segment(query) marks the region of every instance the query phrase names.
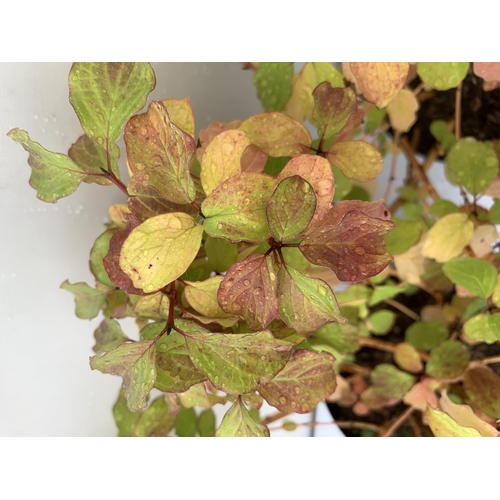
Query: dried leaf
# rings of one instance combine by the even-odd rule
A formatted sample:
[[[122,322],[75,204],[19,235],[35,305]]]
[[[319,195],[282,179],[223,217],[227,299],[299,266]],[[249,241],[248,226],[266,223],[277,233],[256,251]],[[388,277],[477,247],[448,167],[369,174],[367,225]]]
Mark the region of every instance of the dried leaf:
[[[426,410],[424,415],[435,437],[480,437],[481,435],[478,430],[468,427],[464,427],[460,425],[451,417],[445,412],[428,407]]]
[[[483,224],[485,225],[478,226],[475,230],[472,238],[469,244],[474,253],[477,258],[481,259],[485,257],[491,253],[493,244],[498,241],[499,235],[494,225],[490,224]]]
[[[424,412],[429,405],[434,408],[438,408],[438,399],[434,391],[438,388],[438,383],[431,379],[424,377],[421,381],[414,385],[403,397],[403,402],[408,405],[423,412]]]

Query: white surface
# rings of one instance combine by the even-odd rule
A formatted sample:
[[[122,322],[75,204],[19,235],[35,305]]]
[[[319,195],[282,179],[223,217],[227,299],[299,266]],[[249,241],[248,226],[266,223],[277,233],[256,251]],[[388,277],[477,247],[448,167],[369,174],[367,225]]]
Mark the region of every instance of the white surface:
[[[49,150],[65,153],[82,133],[78,120],[68,100],[67,76],[71,65],[64,63],[30,64],[2,63],[0,68],[0,226],[2,234],[0,268],[0,436],[115,436],[116,430],[111,411],[121,383],[121,378],[90,371],[89,362],[94,342],[93,332],[101,321],[99,317],[91,321],[81,320],[75,317],[73,295],[59,288],[62,281],[95,283],[88,265],[89,253],[94,240],[104,229],[108,206],[126,201],[117,188],[84,184],[73,194],[55,204],[43,203],[36,198],[36,192],[28,184],[31,169],[27,163],[28,154],[5,134],[12,128],[17,127],[27,130],[32,138]],[[149,99],[180,98],[190,96],[196,119],[197,132],[216,118],[226,122],[262,111],[252,83],[252,74],[235,63],[154,63],[157,84]],[[123,320],[124,331],[133,338],[137,337],[135,324]],[[337,432],[334,426],[317,429],[317,435]],[[298,421],[310,420],[310,415],[304,415]],[[122,174],[127,178],[122,157]],[[307,427],[296,433],[310,432]],[[330,418],[324,413],[317,418]]]

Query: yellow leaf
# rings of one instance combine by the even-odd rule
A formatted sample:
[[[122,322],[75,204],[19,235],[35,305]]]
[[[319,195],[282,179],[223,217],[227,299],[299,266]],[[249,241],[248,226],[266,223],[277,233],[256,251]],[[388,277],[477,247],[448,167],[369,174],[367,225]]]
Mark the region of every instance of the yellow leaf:
[[[417,117],[416,113],[419,108],[419,103],[416,97],[410,90],[402,89],[387,106],[387,110],[391,126],[396,130],[402,132],[407,132],[415,122]]]
[[[433,409],[429,405],[424,414],[425,417],[431,430],[436,437],[482,437],[478,430],[468,427],[464,427],[460,425],[451,417],[446,413],[442,411]]]
[[[474,225],[468,218],[467,214],[455,213],[446,216],[441,219],[428,231],[426,239],[422,249],[422,255],[429,258],[434,259],[438,262],[443,263],[459,255],[465,246],[469,244],[473,236],[474,229]]]
[[[171,121],[194,138],[195,132],[195,124],[193,112],[190,102],[190,98],[188,97],[182,99],[166,99],[161,102],[166,108]]]

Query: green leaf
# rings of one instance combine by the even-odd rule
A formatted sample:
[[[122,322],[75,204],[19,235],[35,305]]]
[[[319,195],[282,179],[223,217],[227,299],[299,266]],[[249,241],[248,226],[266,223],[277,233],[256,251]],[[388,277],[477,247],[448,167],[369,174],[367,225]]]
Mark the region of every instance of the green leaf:
[[[467,320],[463,327],[464,335],[469,341],[478,343],[483,342],[490,345],[500,341],[500,313],[494,314],[479,314]]]
[[[226,395],[218,395],[208,392],[204,383],[200,383],[190,387],[187,391],[179,394],[179,398],[183,406],[187,408],[197,406],[206,408],[210,408],[218,403],[224,405],[227,401]]]
[[[462,374],[469,364],[470,356],[466,347],[459,340],[445,340],[431,350],[426,366],[426,373],[430,376],[437,379],[452,379],[457,377]]]
[[[240,129],[246,132],[251,143],[259,147],[267,154],[274,157],[287,156],[296,156],[309,153],[309,147],[311,143],[311,137],[308,131],[303,125],[292,118],[282,113],[273,112],[254,115],[250,117],[241,124]]]
[[[210,408],[201,412],[198,418],[197,425],[198,432],[201,437],[214,437],[216,429],[216,420],[214,411]]]
[[[433,259],[440,263],[444,263],[460,254],[465,246],[471,241],[474,230],[474,225],[469,219],[467,214],[457,213],[453,213],[443,217],[429,230],[422,248],[422,256]]]
[[[176,413],[171,411],[164,397],[161,396],[152,401],[151,405],[140,415],[135,426],[134,435],[138,437],[167,437],[171,429],[173,429],[176,423]]]
[[[387,115],[387,110],[384,108],[379,108],[373,105],[366,115],[365,132],[371,134],[377,130],[381,125],[384,119]]]
[[[386,286],[379,286],[374,290],[372,295],[368,302],[368,306],[374,306],[387,299],[393,298],[402,293],[402,289],[400,287],[392,285],[388,285]]]
[[[281,370],[288,360],[293,348],[293,344],[275,339],[268,330],[251,334],[231,334],[191,332],[186,338],[189,354],[195,366],[205,374],[213,385],[222,391],[233,394],[243,394],[257,389],[258,385],[270,380]]]
[[[387,334],[391,330],[395,323],[396,319],[396,315],[393,311],[387,310],[381,310],[375,312],[368,317],[366,322],[368,329],[377,335],[383,335]]]
[[[437,90],[447,90],[458,86],[461,81],[466,77],[469,67],[469,62],[417,62],[417,72],[422,81],[427,85]]]
[[[38,143],[31,140],[27,132],[16,128],[11,130],[7,135],[16,142],[20,143],[29,154],[28,163],[32,167],[32,171],[29,182],[31,187],[37,190],[37,197],[41,200],[45,202],[55,203],[58,199],[68,196],[76,190],[82,181],[86,177],[86,173],[66,155],[51,152],[45,149]]]
[[[75,303],[76,307],[75,312],[77,316],[82,319],[91,319],[97,316],[106,298],[106,293],[92,288],[85,283],[81,282],[80,283],[70,284],[68,280],[67,280],[61,284],[61,288],[70,292],[75,295]]]
[[[184,292],[184,296],[191,307],[201,314],[210,318],[228,318],[233,315],[224,312],[220,307],[217,301],[217,293],[219,289],[219,286],[224,278],[223,276],[215,276],[204,281],[196,282],[185,281],[186,285]]]
[[[90,360],[90,365],[93,370],[96,369],[102,372],[117,375],[123,378],[123,385],[127,402],[127,407],[132,411],[136,411],[146,407],[147,403],[146,399],[150,391],[153,387],[156,379],[155,357],[156,343],[152,340],[150,341],[141,341],[123,344],[99,356],[93,356]]]
[[[106,318],[122,318],[126,316],[127,306],[128,300],[128,296],[126,292],[122,290],[116,290],[107,294],[106,299],[106,307],[103,312]]]
[[[195,137],[195,120],[189,97],[182,99],[166,99],[161,101],[167,111],[171,121],[178,127],[192,137]]]
[[[422,225],[420,221],[408,221],[397,218],[393,218],[392,221],[395,225],[395,229],[385,236],[385,241],[388,252],[394,255],[400,255],[405,253],[414,245],[419,241],[422,231]]]
[[[456,143],[456,139],[454,134],[449,130],[448,125],[445,120],[434,120],[430,123],[429,130],[436,140],[439,141],[444,150],[447,151]]]
[[[259,392],[270,405],[285,413],[309,413],[326,397],[334,392],[336,385],[336,374],[334,368],[334,357],[326,352],[318,353],[303,349],[295,351],[286,365],[272,380],[259,386]]]
[[[334,177],[335,194],[332,201],[337,201],[341,200],[351,193],[353,189],[353,184],[352,180],[347,177],[335,166],[331,165],[332,170]]]
[[[212,271],[219,273],[225,272],[237,261],[238,253],[238,246],[224,239],[220,238],[214,238],[207,236],[204,245],[207,254],[208,262],[208,268]]]
[[[392,261],[392,256],[388,254],[383,237],[395,226],[391,221],[385,220],[390,216],[381,201],[371,203],[356,201],[341,201],[334,205],[323,218],[306,236],[301,242],[299,247],[304,256],[315,265],[330,267],[341,281],[362,281],[379,273]]]
[[[120,257],[120,266],[130,277],[135,286],[149,292],[157,291],[176,279],[185,272],[198,253],[202,239],[203,227],[198,225],[192,217],[180,212],[160,215],[147,220],[132,231],[123,244]]]
[[[288,162],[290,161],[291,157],[286,156],[284,157],[273,157],[269,156],[266,162],[265,167],[263,173],[276,177],[278,176]]]
[[[151,295],[147,295],[139,298],[133,307],[134,312],[140,317],[153,319],[159,321],[167,319],[169,312],[169,304],[170,302],[168,296],[161,292],[156,293]]]
[[[301,155],[288,162],[277,178],[278,183],[289,177],[300,176],[310,184],[313,189],[316,200],[316,206],[311,224],[321,219],[330,209],[335,189],[334,183],[334,179],[330,164],[327,160],[319,156],[305,155]]]
[[[177,436],[182,437],[192,437],[196,436],[197,429],[196,422],[196,414],[194,408],[181,408],[177,416],[175,423],[175,428]]]
[[[482,412],[496,419],[500,419],[500,377],[490,369],[485,367],[475,367],[468,369],[464,375],[464,388],[469,402],[473,408]]]
[[[309,340],[314,345],[326,344],[332,347],[341,354],[345,354],[355,352],[359,347],[359,331],[357,327],[351,324],[328,323],[313,334],[313,335]]]
[[[332,164],[341,170],[343,174],[352,179],[362,182],[368,181],[374,179],[380,174],[383,164],[383,158],[378,150],[366,142],[361,140],[355,141],[345,141],[334,143],[327,152],[327,158]]]
[[[119,323],[116,321],[111,319],[105,318],[94,333],[94,335],[96,342],[92,349],[98,355],[113,349],[129,340],[125,335],[122,330]]]
[[[448,200],[441,199],[433,203],[429,210],[430,213],[440,218],[452,213],[458,213],[460,209],[456,204]]]
[[[241,130],[229,130],[221,133],[214,138],[208,145],[202,157],[200,179],[204,190],[207,195],[211,193],[221,184],[230,177],[241,173],[241,158],[243,153],[250,143],[245,132]]]
[[[496,199],[494,202],[493,206],[490,208],[488,217],[491,222],[495,224],[500,224],[500,200]]]
[[[252,417],[239,398],[238,398],[225,415],[215,435],[218,437],[269,437],[270,435],[269,429],[264,425],[257,423]]]
[[[201,208],[205,219],[203,228],[212,237],[222,237],[234,242],[241,241],[259,242],[269,238],[266,216],[266,206],[272,193],[275,179],[264,174],[243,173],[226,180],[204,200]]]
[[[153,89],[156,83],[154,73],[149,63],[74,63],[70,71],[69,78],[70,101],[87,135],[104,147],[115,142],[119,138],[122,127],[127,120],[144,106],[148,95]]]
[[[420,321],[412,324],[407,329],[405,333],[405,341],[413,345],[416,349],[424,351],[429,351],[448,338],[449,334],[448,328],[440,322],[432,321]]]
[[[167,111],[161,101],[153,101],[147,112],[133,117],[128,122],[125,129],[124,137],[127,153],[127,163],[136,181],[146,186],[155,188],[162,197],[172,202],[186,204],[196,200],[196,189],[194,181],[190,173],[190,165],[196,149],[194,139],[188,134],[171,122]]]
[[[498,173],[498,159],[493,148],[472,138],[464,138],[457,142],[450,150],[446,158],[446,174],[451,183],[464,185],[468,191],[474,195],[479,194],[489,187],[491,183]]]
[[[278,293],[280,300],[279,312],[282,319],[288,326],[299,332],[311,332],[319,329],[327,323],[332,321],[342,323],[347,322],[341,315],[337,301],[330,287],[323,281],[319,279],[306,277],[294,268],[282,266],[278,274]]]
[[[257,94],[265,111],[281,111],[284,107],[291,95],[291,87],[294,67],[293,63],[283,62],[264,62],[259,64],[258,68],[254,75],[253,80],[257,90]]]
[[[497,283],[498,273],[495,267],[486,261],[471,257],[459,257],[446,262],[443,266],[443,272],[453,283],[462,287],[478,297],[487,298],[491,296]]]
[[[96,183],[102,185],[110,185],[113,183],[105,176],[103,176],[102,170],[107,171],[108,167],[106,153],[104,149],[86,135],[84,134],[72,145],[68,152],[68,157],[78,166],[80,170],[90,175],[82,180],[88,183]],[[118,161],[120,154],[120,149],[115,145],[110,146],[110,155],[112,172],[119,180],[120,174],[118,166]],[[97,176],[91,174],[98,174]]]
[[[243,317],[250,328],[255,330],[264,328],[275,319],[278,313],[277,284],[277,267],[272,254],[266,256],[262,254],[251,254],[242,261],[233,265],[226,274],[218,291],[217,299],[223,311],[229,314]]]
[[[316,197],[313,189],[309,183],[301,177],[297,175],[291,177],[287,177],[280,182],[268,202],[266,211],[269,230],[272,237],[279,242],[285,242],[293,240],[305,231],[309,224],[312,218],[316,208]]]
[[[113,416],[119,432],[117,437],[133,437],[135,426],[142,413],[140,412],[133,412],[128,409],[125,394],[123,389],[120,389],[119,397],[113,408]]]
[[[436,437],[481,437],[479,431],[474,428],[461,426],[446,413],[428,406],[424,414],[424,415],[431,430]]]
[[[347,123],[349,119],[357,110],[357,105],[356,96],[353,90],[349,88],[333,88],[329,82],[322,82],[314,90],[312,94],[315,102],[312,114],[318,129],[318,136],[325,139],[340,133]]]
[[[480,313],[485,311],[488,307],[485,299],[481,298],[477,298],[473,299],[468,303],[466,297],[466,305],[462,315],[462,321],[466,321],[476,315]],[[460,314],[461,310],[457,310]],[[459,308],[460,309],[460,305]]]
[[[410,202],[418,202],[419,200],[419,195],[418,190],[410,186],[403,186],[399,188],[398,187],[397,191],[400,197],[404,200]],[[377,108],[373,108],[371,109],[375,109]]]
[[[111,238],[116,231],[116,229],[111,229],[106,231],[98,237],[93,246],[90,253],[90,268],[96,279],[103,284],[114,287],[114,285],[109,278],[104,266],[103,261],[104,257],[108,254]]]

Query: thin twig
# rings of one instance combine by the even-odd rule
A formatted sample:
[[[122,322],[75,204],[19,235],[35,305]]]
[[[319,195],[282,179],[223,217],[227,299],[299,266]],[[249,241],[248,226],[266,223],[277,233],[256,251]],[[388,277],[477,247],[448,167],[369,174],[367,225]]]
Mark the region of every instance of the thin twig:
[[[480,361],[484,364],[491,364],[500,363],[500,356],[491,356],[493,357],[488,357],[481,360]]]
[[[456,90],[455,103],[455,138],[458,143],[461,137],[461,109],[462,87],[462,83],[461,81]]]
[[[396,345],[386,341],[381,340],[377,338],[365,337],[361,337],[358,339],[359,345],[365,347],[369,347],[388,352],[395,353]]]
[[[330,426],[335,425],[341,428],[360,429],[365,429],[370,430],[376,433],[376,434],[380,434],[381,428],[373,424],[369,423],[353,421],[333,421],[331,422],[314,422],[294,423],[298,427],[309,427],[326,426]],[[268,429],[271,431],[287,430],[285,427],[282,426],[278,427],[273,427]]]
[[[414,408],[410,406],[404,411],[384,433],[381,437],[390,437],[404,422],[413,412]]]
[[[278,412],[272,414],[267,417],[266,417],[261,420],[261,424],[266,425],[289,415],[289,413],[286,413],[278,411]]]
[[[420,316],[416,313],[396,300],[390,299],[385,299],[384,302],[389,305],[397,309],[412,319],[416,321],[420,321]]]
[[[394,145],[397,149],[397,153],[393,152],[391,160],[391,166],[389,178],[387,187],[385,192],[384,199],[387,201],[391,192],[393,183],[395,179],[395,174],[398,156],[399,156],[400,152],[399,148],[397,148],[399,142],[400,136],[400,132],[396,131],[394,138]]]
[[[243,64],[243,69],[249,69],[253,71],[254,72],[256,72],[258,68],[253,63],[249,62],[241,62],[242,66]]]
[[[370,375],[371,371],[369,368],[363,367],[354,363],[346,362],[342,362],[339,371],[341,372],[345,372],[362,375],[362,376],[367,377]]]
[[[414,153],[405,137],[402,137],[400,141],[402,147],[405,152],[407,157],[418,176],[420,180],[426,187],[428,191],[432,198],[436,201],[440,199],[439,195],[432,184],[427,177],[425,172],[422,167],[416,159]]]

